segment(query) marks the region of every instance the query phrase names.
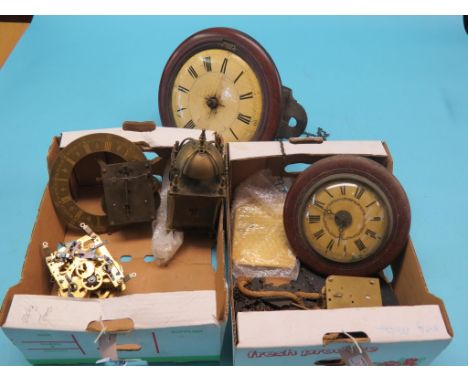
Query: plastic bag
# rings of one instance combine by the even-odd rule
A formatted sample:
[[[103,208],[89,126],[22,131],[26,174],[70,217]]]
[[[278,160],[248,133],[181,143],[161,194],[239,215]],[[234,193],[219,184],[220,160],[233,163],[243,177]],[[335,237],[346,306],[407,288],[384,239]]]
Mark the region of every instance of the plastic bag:
[[[233,230],[232,256],[233,260],[233,272],[236,277],[281,277],[296,280],[299,270],[299,263],[291,249],[283,225],[283,207],[287,192],[291,184],[291,179],[273,176],[270,170],[263,170],[248,178],[235,189],[232,212]]]
[[[183,232],[168,229],[166,225],[167,215],[167,196],[170,184],[169,177],[170,164],[168,164],[165,169],[160,192],[161,203],[158,209],[156,218],[153,222],[152,251],[155,258],[156,265],[163,266],[167,264],[172,259],[183,242],[184,236]]]

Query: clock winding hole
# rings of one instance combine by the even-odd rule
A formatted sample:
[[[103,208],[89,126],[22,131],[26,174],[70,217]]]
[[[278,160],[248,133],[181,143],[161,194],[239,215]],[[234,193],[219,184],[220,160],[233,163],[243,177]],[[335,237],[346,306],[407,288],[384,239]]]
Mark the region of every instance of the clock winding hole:
[[[206,101],[207,105],[210,109],[210,110],[214,110],[218,108],[219,104],[218,98],[215,96],[210,96],[212,97],[207,97]]]
[[[339,210],[335,215],[335,222],[339,228],[344,229],[352,225],[352,216],[348,211],[344,210]]]

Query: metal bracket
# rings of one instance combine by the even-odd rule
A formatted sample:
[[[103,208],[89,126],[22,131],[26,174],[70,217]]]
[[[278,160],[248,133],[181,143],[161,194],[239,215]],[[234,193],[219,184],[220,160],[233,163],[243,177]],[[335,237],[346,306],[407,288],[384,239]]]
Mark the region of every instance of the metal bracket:
[[[285,138],[296,137],[300,135],[305,131],[307,124],[307,115],[305,110],[295,99],[292,94],[292,89],[282,86],[282,115],[276,137],[280,139]]]

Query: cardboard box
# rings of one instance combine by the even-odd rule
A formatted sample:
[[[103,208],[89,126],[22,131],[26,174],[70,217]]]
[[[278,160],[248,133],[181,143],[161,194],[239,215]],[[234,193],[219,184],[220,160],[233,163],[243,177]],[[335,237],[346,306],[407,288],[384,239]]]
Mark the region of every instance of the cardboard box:
[[[223,210],[219,218],[219,228],[215,238],[186,235],[182,246],[176,256],[166,268],[160,268],[151,262],[151,224],[133,226],[113,233],[101,235],[113,257],[118,260],[125,255],[131,255],[131,261],[122,264],[126,273],[136,272],[138,276],[127,283],[127,289],[122,296],[108,299],[74,299],[62,298],[52,295],[52,282],[41,251],[41,243],[47,241],[53,247],[59,242],[68,241],[81,236],[83,232],[68,230],[56,215],[46,186],[26,255],[20,282],[7,291],[0,314],[0,323],[4,332],[32,364],[72,364],[93,363],[102,357],[95,341],[104,327],[116,340],[116,349],[121,359],[142,359],[152,362],[178,362],[219,360],[227,317],[227,291],[224,269],[225,246],[224,241]],[[174,142],[190,136],[198,137],[201,132],[167,128],[143,133],[131,132],[115,129],[63,133],[61,139],[54,137],[48,155],[49,168],[59,150],[78,137],[95,132],[109,132],[121,135],[135,141],[146,141],[156,147],[161,157],[168,158]],[[91,199],[86,201],[91,206],[101,202],[97,199]]]
[[[356,346],[347,334],[351,335],[368,355],[374,365],[416,365],[429,364],[451,341],[453,332],[442,300],[429,293],[413,246],[410,239],[405,251],[391,267],[393,274],[392,286],[401,306],[394,306],[370,308],[352,308],[328,310],[300,310],[257,312],[240,312],[236,314],[232,305],[233,355],[235,365],[334,365],[343,363],[340,353],[344,348]],[[328,156],[336,154],[354,154],[369,157],[384,165],[392,172],[392,158],[384,142],[376,141],[327,141],[321,144],[296,144],[275,142],[233,143],[229,145],[231,180],[231,195],[238,184],[261,169],[270,168],[275,175],[297,176],[293,173],[285,173],[285,168],[297,163],[309,164]],[[231,228],[228,222],[228,243],[231,236]]]

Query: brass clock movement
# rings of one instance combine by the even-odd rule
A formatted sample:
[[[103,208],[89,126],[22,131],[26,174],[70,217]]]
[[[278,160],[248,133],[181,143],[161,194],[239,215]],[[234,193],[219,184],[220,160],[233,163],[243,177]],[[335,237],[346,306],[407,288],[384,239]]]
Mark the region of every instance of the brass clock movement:
[[[386,168],[374,161],[363,157],[347,155],[337,155],[319,161],[300,174],[288,192],[284,208],[284,227],[291,246],[300,260],[313,270],[322,274],[335,274],[359,276],[376,274],[395,259],[400,253],[407,241],[410,227],[410,207],[406,194],[399,182]]]
[[[300,135],[306,128],[307,116],[301,105],[293,98],[291,89],[282,86],[280,76],[272,59],[262,46],[251,37],[237,30],[226,28],[213,28],[198,32],[186,39],[174,52],[166,64],[159,86],[159,108],[162,124],[171,127],[192,128],[212,130],[222,135],[224,141],[248,141],[271,140],[275,138],[286,138]]]
[[[59,217],[71,227],[79,229],[82,222],[92,227],[98,233],[108,232],[111,227],[150,220],[154,219],[155,211],[159,205],[158,182],[152,175],[153,166],[160,162],[159,156],[151,161],[147,161],[144,153],[139,146],[124,138],[113,134],[97,133],[84,136],[74,141],[60,151],[51,168],[50,172],[49,189],[53,205]],[[78,202],[80,191],[98,190],[103,197],[102,210],[94,208],[90,210]]]

